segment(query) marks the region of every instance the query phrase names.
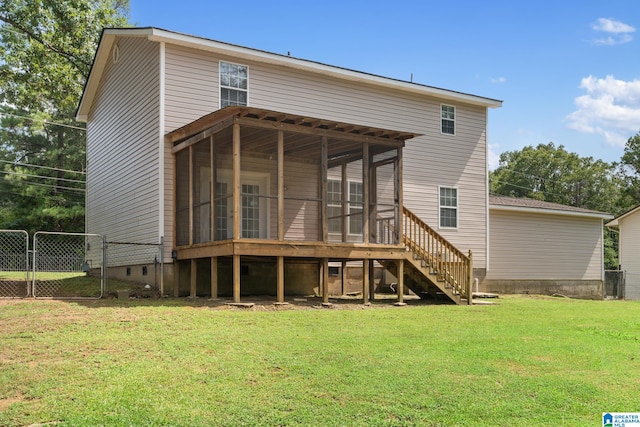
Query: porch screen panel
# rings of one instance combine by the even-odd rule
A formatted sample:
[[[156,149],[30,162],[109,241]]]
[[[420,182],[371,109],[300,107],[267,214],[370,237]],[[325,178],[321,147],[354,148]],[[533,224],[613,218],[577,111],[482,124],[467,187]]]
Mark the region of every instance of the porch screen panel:
[[[322,138],[316,135],[302,133],[284,132],[284,154],[285,158],[284,167],[284,240],[322,241],[321,203],[320,184],[321,152]]]
[[[241,231],[241,238],[268,239],[277,240],[277,179],[278,169],[277,150],[278,134],[277,130],[273,130],[261,128],[255,128],[244,124],[241,129]]]
[[[328,168],[327,193],[327,207],[326,205],[328,228],[328,240],[331,242],[341,242],[343,239],[343,226],[347,227],[345,223],[347,217],[343,215],[343,207],[346,207],[346,201],[343,196],[342,173],[342,163]]]
[[[183,150],[175,154],[176,180],[175,194],[176,206],[175,218],[176,230],[176,244],[180,246],[189,244],[189,217],[190,213],[189,204],[189,150]]]
[[[363,181],[362,158],[363,154],[362,143],[356,141],[337,138],[328,138],[328,196],[327,211],[329,234],[329,241],[341,241],[347,243],[363,242],[363,207],[365,187]],[[339,194],[340,200],[337,200]]]
[[[398,152],[396,148],[390,149],[386,149],[382,147],[375,147],[376,154],[373,155],[371,160],[373,167],[371,174],[373,187],[372,191],[370,219],[371,234],[371,241],[383,244],[398,244],[396,229],[399,223],[398,218],[401,210],[396,195],[398,191],[395,175],[397,166]]]
[[[395,199],[395,182],[394,163],[388,163],[375,168],[375,195],[371,215],[373,221],[369,221],[372,227],[372,241],[384,244],[397,244],[395,229],[397,224],[396,217],[398,204]]]
[[[363,242],[363,219],[364,197],[364,186],[362,168],[362,160],[361,159],[347,163],[347,181],[345,198],[347,206],[347,242]]]
[[[214,241],[232,239],[233,225],[232,211],[233,205],[233,174],[232,151],[233,141],[232,128],[228,127],[214,135],[213,139],[214,143],[213,148],[213,170],[212,174],[213,186],[213,200],[212,237]]]
[[[192,173],[193,185],[192,209],[193,219],[193,243],[202,243],[211,241],[211,192],[212,188],[211,173],[211,163],[210,140],[208,139],[199,142],[193,146],[192,153],[193,157],[192,161],[193,169]]]

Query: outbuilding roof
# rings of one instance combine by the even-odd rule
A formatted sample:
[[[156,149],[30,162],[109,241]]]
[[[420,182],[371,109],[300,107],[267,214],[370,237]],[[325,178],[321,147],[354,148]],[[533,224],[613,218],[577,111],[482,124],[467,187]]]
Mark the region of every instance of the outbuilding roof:
[[[499,210],[526,211],[540,213],[550,213],[562,215],[582,216],[606,219],[611,219],[614,215],[598,211],[577,207],[543,201],[527,198],[518,198],[503,196],[491,195],[489,198],[489,205],[490,209]]]
[[[636,213],[640,211],[640,205],[638,205],[621,214],[611,221],[605,224],[608,227],[615,227],[619,226],[619,221],[624,218]]]

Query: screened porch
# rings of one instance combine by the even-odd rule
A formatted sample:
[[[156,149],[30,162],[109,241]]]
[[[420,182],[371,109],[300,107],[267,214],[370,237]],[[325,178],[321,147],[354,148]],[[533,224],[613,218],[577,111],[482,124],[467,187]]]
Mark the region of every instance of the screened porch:
[[[401,259],[403,248],[401,244],[402,198],[402,149],[405,141],[416,134],[344,123],[246,107],[226,107],[166,135],[166,141],[171,144],[175,163],[174,204],[175,256],[178,260],[224,257],[233,257],[234,300],[239,280],[235,266],[243,256],[276,258],[278,265],[288,257],[323,260]]]

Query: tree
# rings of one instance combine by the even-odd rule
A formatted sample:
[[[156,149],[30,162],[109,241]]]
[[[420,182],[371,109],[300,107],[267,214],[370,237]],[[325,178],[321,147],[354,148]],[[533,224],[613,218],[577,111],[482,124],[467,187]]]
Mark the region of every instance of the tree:
[[[640,132],[629,138],[625,146],[623,155],[621,159],[620,167],[619,171],[623,178],[626,184],[622,191],[622,196],[619,204],[622,210],[627,210],[640,204]]]
[[[84,197],[85,137],[84,125],[74,122],[75,112],[92,63],[94,53],[103,27],[127,26],[128,0],[1,0],[0,7],[0,163],[0,227],[26,229],[32,232],[37,230],[70,231],[84,231]]]
[[[562,145],[557,147],[551,142],[547,144],[540,144],[536,147],[528,146],[518,151],[510,151],[501,154],[499,167],[490,173],[490,190],[493,194],[529,198],[605,212],[615,212],[618,198],[621,178],[616,173],[616,165],[588,157],[581,157],[575,153],[567,152]]]
[[[547,144],[540,144],[536,147],[528,146],[518,151],[501,153],[499,167],[490,173],[490,190],[492,194],[516,197],[524,197],[615,214],[620,213],[619,203],[624,179],[617,171],[617,165],[567,152],[562,145],[557,147],[551,142]],[[617,243],[612,235],[605,229],[605,268],[617,268]]]

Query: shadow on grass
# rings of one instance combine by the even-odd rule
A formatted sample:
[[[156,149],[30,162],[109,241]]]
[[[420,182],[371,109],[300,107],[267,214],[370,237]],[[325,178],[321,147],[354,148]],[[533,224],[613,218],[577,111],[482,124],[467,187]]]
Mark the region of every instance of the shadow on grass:
[[[215,299],[211,299],[207,296],[194,298],[186,297],[161,297],[156,293],[144,295],[133,294],[127,298],[118,298],[113,294],[108,294],[105,298],[90,300],[67,300],[69,302],[90,308],[121,307],[183,307],[257,311],[274,311],[281,310],[314,309],[329,310],[391,308],[396,308],[397,296],[388,294],[376,294],[374,299],[368,304],[364,304],[362,298],[350,297],[333,297],[329,299],[329,304],[323,304],[323,298],[316,296],[291,296],[285,297],[285,304],[279,304],[276,297],[271,295],[262,295],[242,296],[239,303],[235,304],[231,296],[225,296]],[[404,300],[407,306],[425,306],[449,304],[453,306],[452,302],[440,300],[424,300],[417,297],[407,296]]]

